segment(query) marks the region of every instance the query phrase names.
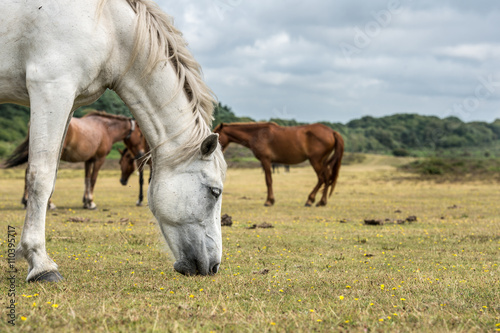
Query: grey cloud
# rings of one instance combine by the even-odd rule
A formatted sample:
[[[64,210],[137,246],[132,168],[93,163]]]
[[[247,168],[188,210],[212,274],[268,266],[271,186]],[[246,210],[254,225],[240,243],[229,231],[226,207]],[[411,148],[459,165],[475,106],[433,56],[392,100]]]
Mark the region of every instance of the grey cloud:
[[[164,0],[157,3],[175,18],[176,26],[183,31],[193,53],[202,66],[208,83],[223,103],[230,105],[237,114],[264,120],[272,117],[293,118],[303,121],[348,121],[363,115],[381,116],[396,113],[406,112],[447,116],[454,105],[474,96],[479,78],[492,75],[495,81],[500,81],[500,71],[497,64],[500,53],[500,1],[440,1],[420,0],[328,1],[314,0],[310,1],[188,0],[180,1]],[[476,120],[490,121],[500,117],[500,85],[486,98],[479,100],[475,107],[456,115],[467,121]],[[350,45],[354,47],[348,55],[341,45]]]

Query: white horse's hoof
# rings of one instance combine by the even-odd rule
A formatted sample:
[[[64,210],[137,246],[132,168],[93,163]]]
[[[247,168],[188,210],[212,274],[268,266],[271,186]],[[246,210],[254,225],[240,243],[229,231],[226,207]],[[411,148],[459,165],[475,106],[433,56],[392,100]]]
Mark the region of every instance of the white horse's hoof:
[[[28,280],[28,282],[59,282],[63,280],[63,278],[61,274],[57,271],[50,271],[48,272],[43,272]]]
[[[48,209],[50,210],[54,210],[58,207],[56,205],[51,202],[48,204]]]

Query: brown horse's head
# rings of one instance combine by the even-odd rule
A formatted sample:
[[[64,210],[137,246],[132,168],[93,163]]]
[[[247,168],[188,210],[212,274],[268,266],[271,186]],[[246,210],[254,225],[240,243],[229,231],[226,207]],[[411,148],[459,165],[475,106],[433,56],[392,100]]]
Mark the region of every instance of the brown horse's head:
[[[219,134],[219,142],[222,148],[222,151],[226,151],[225,150],[229,144],[229,140],[225,132],[224,131],[224,123],[219,123],[221,124],[217,125],[213,132]]]
[[[135,161],[134,157],[130,151],[126,148],[123,151],[119,150],[121,154],[121,157],[119,162],[120,164],[121,170],[121,174],[120,183],[125,186],[127,183],[130,176],[135,170]]]
[[[130,155],[132,155],[133,159],[138,159],[142,157],[146,152],[147,148],[147,144],[143,135],[137,123],[129,135],[123,140],[128,149]]]

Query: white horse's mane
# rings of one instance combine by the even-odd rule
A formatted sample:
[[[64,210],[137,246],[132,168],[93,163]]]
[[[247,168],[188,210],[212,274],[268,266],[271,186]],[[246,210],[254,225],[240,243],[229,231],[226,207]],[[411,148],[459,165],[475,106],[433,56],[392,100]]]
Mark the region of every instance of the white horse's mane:
[[[172,18],[160,9],[158,5],[154,2],[149,0],[126,0],[137,14],[136,29],[136,34],[133,52],[132,61],[134,60],[148,39],[150,47],[147,65],[144,72],[149,73],[159,63],[168,59],[176,69],[178,77],[180,81],[179,88],[183,87],[190,103],[189,107],[195,113],[199,112],[207,125],[211,125],[215,99],[213,93],[206,85],[202,78],[202,71],[200,65],[191,54],[183,37],[181,32],[174,27]]]
[[[187,97],[189,102],[187,109],[192,111],[194,116],[190,122],[173,137],[169,141],[191,128],[191,138],[188,143],[176,151],[164,161],[171,165],[176,165],[193,157],[203,141],[211,132],[210,130],[213,118],[213,109],[216,98],[203,80],[201,67],[191,54],[181,32],[174,27],[172,18],[160,9],[155,2],[148,0],[123,0],[128,3],[137,15],[136,24],[136,32],[133,51],[127,70],[131,67],[144,45],[149,45],[148,60],[144,71],[145,75],[149,74],[160,62],[168,60],[173,65],[178,77],[179,82],[176,94],[183,90]],[[98,18],[101,13],[107,0],[101,0],[98,7]],[[151,149],[155,150],[158,146]]]

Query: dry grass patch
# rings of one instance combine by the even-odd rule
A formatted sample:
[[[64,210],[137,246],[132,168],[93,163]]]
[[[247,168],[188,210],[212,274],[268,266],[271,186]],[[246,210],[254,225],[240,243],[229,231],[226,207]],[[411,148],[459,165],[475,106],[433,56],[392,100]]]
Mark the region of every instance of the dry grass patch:
[[[290,173],[274,175],[275,207],[264,207],[265,195],[264,175],[260,169],[229,170],[224,192],[222,213],[230,214],[234,225],[223,228],[223,260],[220,273],[209,277],[185,277],[173,272],[172,264],[148,209],[134,206],[137,195],[136,177],[125,188],[120,185],[118,171],[107,170],[98,181],[95,194],[98,211],[81,210],[83,179],[73,177],[78,170],[69,170],[57,182],[54,202],[60,207],[47,215],[47,248],[66,280],[58,284],[25,284],[26,262],[15,263],[19,270],[16,327],[8,327],[4,315],[0,324],[0,331],[181,331],[260,331],[430,331],[476,332],[500,330],[500,294],[499,290],[500,226],[499,210],[500,194],[496,183],[439,184],[401,179],[394,168],[377,161],[363,166],[347,166],[342,169],[337,189],[325,208],[302,207],[315,182],[312,168],[292,168]],[[1,171],[0,206],[2,216],[1,253],[5,258],[7,225],[15,225],[20,235],[25,212],[19,202],[22,192],[22,177]],[[364,225],[364,219],[399,219],[417,215],[418,222],[375,226]],[[272,224],[273,228],[246,228],[264,223]],[[0,294],[5,297],[7,285],[2,283]],[[0,269],[7,271],[6,260],[1,260]]]

